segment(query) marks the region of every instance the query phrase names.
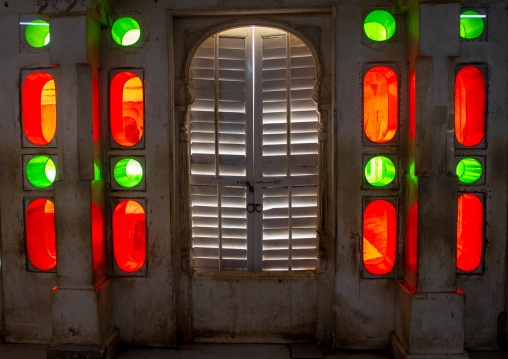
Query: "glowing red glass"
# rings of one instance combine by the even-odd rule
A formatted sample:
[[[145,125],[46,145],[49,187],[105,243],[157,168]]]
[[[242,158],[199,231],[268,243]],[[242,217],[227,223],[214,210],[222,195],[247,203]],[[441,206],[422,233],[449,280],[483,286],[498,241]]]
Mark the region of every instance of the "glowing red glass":
[[[384,274],[391,271],[395,263],[396,243],[396,212],[394,206],[390,203],[384,200],[375,200],[368,205],[364,211],[363,226],[363,261],[365,266],[368,271],[374,274]]]
[[[99,137],[100,131],[100,101],[98,81],[95,77],[93,80],[92,78],[92,95],[93,117],[93,139],[94,143]]]
[[[417,240],[418,218],[418,203],[415,203],[410,210],[407,216],[406,242],[405,255],[405,266],[406,272],[416,273],[417,269]]]
[[[483,230],[483,206],[481,200],[476,196],[472,194],[464,194],[459,197],[458,204],[457,235],[457,267],[464,271],[470,271],[474,270],[480,265],[482,252]]]
[[[27,209],[25,218],[26,224],[26,233],[28,257],[32,265],[39,270],[50,270],[56,266],[55,222],[54,221],[54,204],[50,200],[44,199],[38,199],[31,202]]]
[[[368,139],[376,143],[383,143],[392,140],[396,133],[397,129],[397,115],[398,107],[397,102],[398,95],[396,74],[392,69],[382,66],[371,68],[364,77],[364,130]]]
[[[139,142],[143,133],[143,88],[141,80],[136,74],[129,72],[123,72],[116,75],[111,82],[110,95],[110,111],[112,136],[117,143],[123,146],[133,146]]]
[[[37,72],[29,75],[25,80],[23,84],[22,97],[22,110],[23,126],[26,137],[32,144],[39,145],[45,145],[52,141],[56,130],[56,107],[55,84],[52,76],[44,72]]]
[[[415,139],[415,72],[413,71],[410,75],[410,81],[409,102],[409,129],[410,135],[412,139]]]
[[[102,265],[105,260],[105,247],[104,234],[103,217],[101,209],[94,203],[92,203],[92,210],[91,214],[92,218],[92,238],[93,260],[93,270],[96,271]]]
[[[459,143],[464,146],[474,146],[479,144],[483,140],[485,129],[485,86],[483,74],[479,69],[473,66],[468,66],[461,69],[457,74],[455,86],[455,134]]]
[[[144,264],[146,256],[146,242],[145,219],[145,214],[143,208],[137,201],[124,201],[117,205],[114,211],[113,218],[113,242],[115,259],[120,269],[126,272],[133,272],[139,270]]]

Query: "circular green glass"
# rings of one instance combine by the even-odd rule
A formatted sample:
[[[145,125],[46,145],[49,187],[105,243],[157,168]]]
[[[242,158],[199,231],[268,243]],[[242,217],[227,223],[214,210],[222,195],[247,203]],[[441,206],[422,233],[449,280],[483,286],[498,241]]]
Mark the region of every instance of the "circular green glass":
[[[33,47],[39,48],[47,45],[50,41],[50,32],[49,23],[43,20],[37,19],[30,22],[27,26],[25,30],[25,36],[28,43]]]
[[[140,183],[143,176],[143,171],[142,167],[139,162],[133,159],[127,158],[119,161],[116,165],[114,169],[114,175],[115,179],[120,186],[128,188],[131,188],[136,186]]]
[[[365,176],[368,183],[373,186],[380,187],[385,186],[389,184],[394,180],[396,171],[395,167],[393,163],[389,158],[382,156],[376,156],[369,160],[365,168]]]
[[[114,41],[120,45],[124,46],[128,46],[134,44],[139,40],[140,36],[140,27],[137,21],[132,18],[125,17],[117,20],[114,23],[111,31]]]
[[[27,178],[31,185],[38,188],[44,188],[50,186],[54,181],[56,177],[56,167],[52,159],[46,156],[36,156],[31,159],[28,163],[26,168],[26,172]]]
[[[394,18],[389,12],[382,10],[374,10],[368,14],[364,22],[364,30],[367,37],[372,40],[377,41],[384,41],[392,37],[395,32],[396,28],[396,23]]]
[[[474,11],[464,11],[460,16],[460,37],[467,39],[473,39],[479,37],[483,33],[484,27],[484,21],[483,16]]]
[[[481,177],[482,171],[482,167],[481,163],[477,160],[473,158],[463,158],[457,165],[456,169],[456,173],[459,178],[459,181],[470,184],[475,182]]]

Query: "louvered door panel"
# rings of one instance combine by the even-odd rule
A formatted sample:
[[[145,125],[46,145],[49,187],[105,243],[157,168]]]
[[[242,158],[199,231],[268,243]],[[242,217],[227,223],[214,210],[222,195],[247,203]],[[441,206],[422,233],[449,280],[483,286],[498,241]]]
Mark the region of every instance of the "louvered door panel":
[[[197,49],[190,68],[191,73],[192,85],[195,100],[191,106],[189,128],[190,132],[191,170],[191,174],[196,175],[215,175],[216,170],[215,139],[215,62],[215,36],[203,42],[201,46]]]
[[[263,189],[263,218],[262,263],[263,270],[299,270],[317,268],[317,185],[318,163],[318,138],[319,120],[316,105],[312,99],[316,79],[316,69],[312,54],[302,41],[292,35],[268,34],[262,34],[262,70],[263,122],[262,183],[280,183],[279,187],[271,186]],[[295,183],[311,185],[313,186],[294,186]],[[295,176],[299,178],[297,182]]]
[[[319,119],[316,105],[312,100],[316,74],[314,59],[308,48],[297,38],[283,31],[265,28],[251,28],[221,33],[207,40],[197,51],[191,65],[192,82],[195,100],[191,107],[189,127],[191,156],[191,192],[193,239],[193,266],[199,269],[241,270],[301,270],[317,268],[317,209],[318,141]]]
[[[295,270],[312,269],[317,267],[317,186],[301,187],[292,186],[291,192],[291,269]]]
[[[226,270],[243,270],[247,269],[247,214],[246,187],[229,187],[223,186],[221,189],[221,229],[220,233],[221,237],[221,248],[222,260],[221,269]]]
[[[285,34],[283,35],[271,36],[262,38],[262,95],[263,103],[262,112],[262,136],[263,176],[286,176],[288,171],[288,126],[287,122],[288,116],[287,111],[288,105],[287,76],[288,78],[287,49],[287,38]]]
[[[268,187],[263,189],[263,245],[262,266],[263,270],[289,270],[290,246],[290,218],[289,187]]]
[[[219,66],[218,79],[218,118],[219,164],[219,175],[224,176],[245,176],[246,172],[246,101],[245,91],[246,79],[245,38],[231,38],[219,36],[218,47],[218,62]]]
[[[318,167],[318,127],[319,121],[317,111],[317,106],[312,99],[312,93],[315,85],[316,69],[313,56],[308,48],[301,40],[294,36],[290,36],[289,42],[290,48],[291,78],[291,118],[290,131],[291,175],[295,176],[310,175],[317,175]]]
[[[219,269],[220,265],[220,255],[219,214],[217,186],[191,186],[191,208],[193,240],[192,244],[193,258],[193,265],[195,268],[208,269]]]

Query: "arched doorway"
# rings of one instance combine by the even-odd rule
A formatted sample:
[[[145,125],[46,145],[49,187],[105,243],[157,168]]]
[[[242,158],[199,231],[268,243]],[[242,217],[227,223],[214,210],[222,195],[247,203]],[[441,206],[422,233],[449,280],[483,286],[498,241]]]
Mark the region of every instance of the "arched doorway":
[[[192,262],[194,269],[269,271],[312,270],[317,268],[318,193],[319,115],[313,97],[317,74],[315,60],[310,50],[301,39],[291,33],[275,28],[251,26],[227,30],[213,35],[201,43],[194,54],[190,68],[190,81],[194,99],[188,110],[189,154],[190,201],[192,228]]]
[[[320,212],[320,119],[315,92],[319,82],[319,65],[313,52],[302,39],[287,31],[272,27],[249,26],[230,29],[216,33],[200,41],[191,54],[186,69],[187,74],[188,103],[185,123],[188,139],[185,153],[188,172],[182,176],[187,197],[188,220],[190,253],[188,305],[182,314],[187,316],[193,340],[219,342],[288,342],[316,340],[318,323],[318,259]]]

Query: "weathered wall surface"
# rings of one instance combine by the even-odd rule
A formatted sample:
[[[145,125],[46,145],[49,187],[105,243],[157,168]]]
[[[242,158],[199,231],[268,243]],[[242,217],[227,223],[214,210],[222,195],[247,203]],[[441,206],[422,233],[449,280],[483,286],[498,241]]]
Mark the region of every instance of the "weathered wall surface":
[[[485,232],[483,269],[478,275],[460,274],[457,279],[457,287],[466,294],[465,320],[465,332],[466,348],[491,350],[498,348],[498,340],[502,341],[503,332],[502,328],[506,326],[506,298],[503,289],[506,285],[506,253],[507,183],[506,185],[508,156],[507,148],[508,144],[508,90],[508,45],[506,41],[508,37],[508,29],[506,25],[508,14],[506,3],[493,1],[487,8],[487,41],[477,41],[461,42],[460,55],[456,60],[456,64],[478,64],[485,65],[485,77],[487,94],[486,141],[486,150],[478,150],[477,155],[486,155],[486,184],[476,189],[479,193],[485,193]]]
[[[141,15],[144,32],[143,47],[124,50],[109,46],[110,36],[109,29],[103,28],[103,85],[102,102],[103,118],[108,119],[110,71],[117,68],[141,68],[144,72],[144,113],[145,125],[144,129],[145,145],[143,150],[106,150],[105,168],[109,168],[109,155],[137,155],[146,157],[146,166],[144,175],[146,179],[146,192],[141,193],[122,191],[110,194],[110,198],[146,198],[147,250],[147,277],[116,277],[115,282],[115,302],[116,324],[120,331],[120,340],[136,344],[166,346],[174,345],[176,339],[175,332],[176,315],[174,306],[176,289],[173,280],[172,258],[174,245],[174,239],[170,237],[171,230],[170,213],[170,146],[169,127],[170,119],[168,114],[170,101],[169,90],[170,85],[166,12],[163,4],[151,2],[149,6],[140,8],[138,1],[120,1],[113,10],[115,15],[127,15],[133,13]],[[104,133],[109,134],[108,121],[103,121]],[[109,147],[109,135],[107,135],[105,147]]]
[[[0,82],[0,106],[2,110],[2,118],[0,122],[0,155],[2,170],[0,185],[3,189],[0,217],[2,242],[2,278],[4,293],[4,313],[7,342],[16,342],[49,343],[52,337],[52,325],[50,296],[52,288],[56,286],[56,274],[31,272],[27,270],[27,260],[25,246],[24,215],[24,198],[41,196],[41,193],[23,191],[23,154],[35,153],[34,149],[26,148],[21,150],[21,107],[20,96],[21,68],[31,68],[50,67],[49,52],[29,52],[20,53],[19,36],[19,15],[36,11],[31,1],[9,1],[7,8],[4,3],[0,12],[0,22],[4,30],[0,40],[2,51],[2,61],[5,71]],[[48,195],[46,190],[42,196]]]
[[[115,322],[123,342],[142,345],[173,346],[180,340],[236,342],[272,342],[311,341],[327,332],[338,348],[373,349],[389,346],[389,333],[394,330],[394,315],[407,309],[394,307],[397,279],[404,277],[405,193],[404,183],[409,69],[406,38],[406,12],[398,15],[397,41],[371,45],[362,44],[364,9],[371,7],[392,8],[394,2],[385,0],[340,1],[308,0],[253,0],[244,2],[223,0],[151,1],[117,0],[113,7],[113,15],[139,15],[143,32],[142,46],[124,49],[110,45],[109,27],[102,30],[102,107],[105,174],[109,176],[110,155],[145,155],[146,192],[106,190],[106,220],[110,254],[110,276],[114,278],[114,301]],[[188,210],[174,207],[175,193],[171,187],[182,168],[174,165],[180,128],[172,108],[179,94],[171,76],[182,72],[172,61],[171,45],[182,57],[190,46],[188,34],[172,32],[171,15],[192,16],[195,9],[207,14],[213,11],[228,19],[243,16],[253,19],[269,16],[291,25],[297,24],[311,33],[317,19],[309,20],[305,11],[293,16],[287,15],[298,8],[327,8],[331,32],[321,35],[321,53],[329,63],[326,75],[330,83],[329,117],[330,167],[335,170],[330,211],[336,225],[326,229],[321,263],[326,265],[327,284],[320,282],[321,274],[293,277],[282,275],[252,277],[248,275],[195,274],[186,264],[189,233],[180,234],[173,211]],[[0,83],[0,162],[2,187],[0,216],[2,265],[0,283],[0,312],[4,313],[7,342],[52,342],[51,290],[56,284],[56,273],[28,272],[24,234],[24,198],[42,194],[23,191],[22,155],[35,151],[21,148],[20,73],[22,68],[50,67],[49,52],[19,52],[19,15],[38,11],[31,0],[0,3],[0,44],[3,71]],[[465,346],[472,349],[496,349],[506,324],[507,288],[506,246],[508,135],[508,45],[507,10],[505,2],[491,0],[473,4],[488,8],[487,41],[462,41],[458,63],[485,64],[488,94],[487,147],[474,153],[486,157],[486,185],[472,190],[485,193],[485,248],[481,272],[473,274],[459,274],[457,287],[465,293]],[[398,75],[399,103],[398,146],[366,146],[362,139],[364,68],[370,64],[391,64]],[[145,143],[144,148],[131,150],[109,149],[109,84],[111,70],[124,68],[142,69],[144,73]],[[394,271],[380,279],[366,273],[362,263],[362,215],[365,198],[380,196],[398,197],[398,226],[397,259]],[[111,216],[114,201],[123,198],[139,198],[146,201],[147,245],[146,276],[118,276],[111,251]],[[362,190],[362,154],[387,153],[399,156],[399,189],[386,191]],[[286,9],[286,15],[273,14],[279,9]],[[455,213],[451,213],[448,220],[456,221]],[[331,324],[328,329],[324,323],[324,316]]]
[[[364,170],[361,159],[363,153],[399,154],[399,164],[398,173],[404,169],[402,151],[405,145],[406,119],[406,95],[408,70],[405,58],[405,16],[400,13],[398,24],[398,41],[380,44],[363,45],[362,41],[364,8],[359,4],[344,4],[337,7],[335,39],[337,48],[336,74],[337,148],[337,219],[336,286],[335,299],[337,342],[338,347],[356,348],[378,348],[387,346],[389,341],[389,333],[393,328],[394,314],[393,310],[395,277],[403,273],[403,262],[398,258],[392,278],[365,278],[362,260],[362,247],[363,199],[375,196],[399,196],[402,190],[361,190],[362,177]],[[362,144],[363,122],[363,85],[364,67],[369,64],[386,64],[395,66],[400,96],[399,101],[399,126],[397,130],[398,148],[393,146],[370,146]],[[402,254],[404,216],[403,209],[399,201],[398,216],[398,254]]]

